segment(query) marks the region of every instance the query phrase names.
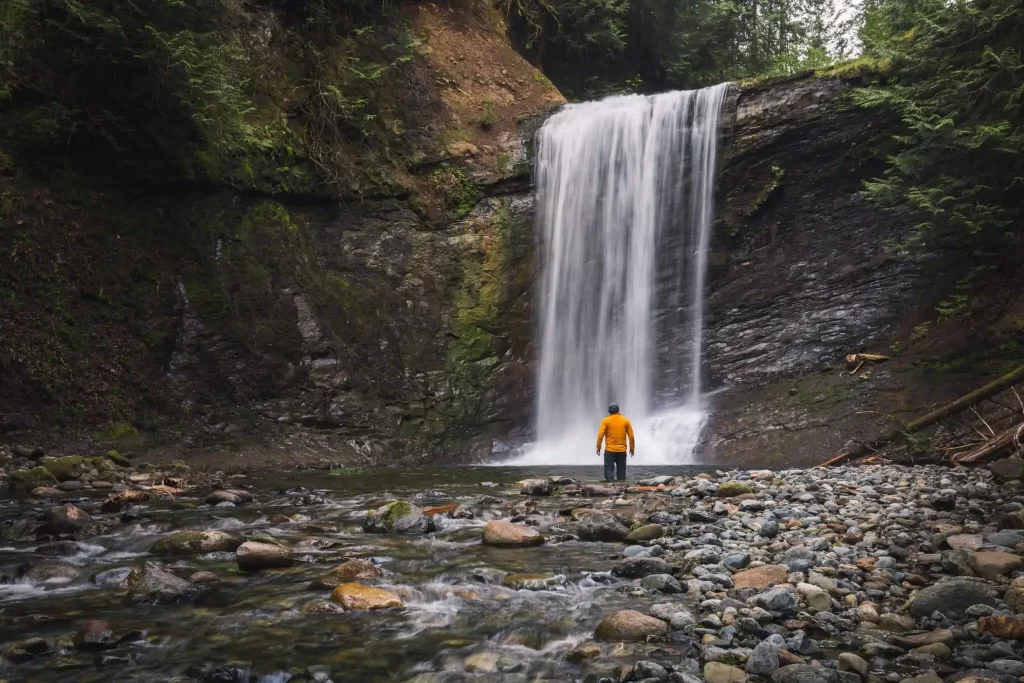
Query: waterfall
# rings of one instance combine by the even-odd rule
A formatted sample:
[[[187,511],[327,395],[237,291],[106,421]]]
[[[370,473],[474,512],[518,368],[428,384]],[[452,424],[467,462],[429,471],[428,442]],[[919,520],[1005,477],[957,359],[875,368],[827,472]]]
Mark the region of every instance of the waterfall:
[[[519,464],[598,464],[594,451],[597,426],[613,400],[633,422],[638,440],[638,464],[685,463],[692,455],[704,420],[701,408],[701,359],[706,259],[713,217],[713,193],[721,106],[729,84],[700,90],[674,92],[653,96],[620,96],[566,107],[547,121],[538,134],[536,175],[542,276],[539,309],[539,363],[537,379],[537,443],[518,459]],[[686,330],[681,346],[659,356],[657,340],[662,327]],[[664,391],[665,377],[676,384]]]

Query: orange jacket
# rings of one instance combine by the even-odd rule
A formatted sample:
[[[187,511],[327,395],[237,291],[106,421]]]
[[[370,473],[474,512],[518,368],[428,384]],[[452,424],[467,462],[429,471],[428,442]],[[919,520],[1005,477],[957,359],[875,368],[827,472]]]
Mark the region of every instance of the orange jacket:
[[[614,453],[624,453],[627,449],[627,436],[628,436],[630,452],[635,452],[635,438],[630,420],[617,413],[604,418],[601,423],[597,438],[597,450],[601,449],[602,441],[606,441],[605,450]]]

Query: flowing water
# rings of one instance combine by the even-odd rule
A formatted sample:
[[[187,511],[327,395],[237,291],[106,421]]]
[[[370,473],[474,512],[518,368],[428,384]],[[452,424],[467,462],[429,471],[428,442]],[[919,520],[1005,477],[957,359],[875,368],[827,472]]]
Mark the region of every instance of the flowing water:
[[[487,681],[581,680],[589,671],[609,675],[614,665],[630,661],[630,650],[621,651],[614,660],[598,658],[581,665],[567,663],[564,656],[581,640],[591,636],[600,615],[618,608],[641,609],[660,598],[627,596],[628,583],[607,574],[622,552],[621,544],[554,542],[532,549],[496,549],[480,545],[481,528],[487,520],[523,513],[550,538],[572,529],[572,522],[557,514],[560,508],[590,505],[586,499],[526,498],[510,485],[525,476],[556,474],[548,469],[463,468],[357,476],[282,474],[270,479],[248,480],[257,502],[237,508],[219,509],[202,505],[202,493],[149,504],[138,521],[122,524],[117,513],[97,517],[109,526],[102,534],[80,543],[76,555],[53,556],[38,552],[38,540],[0,540],[0,573],[13,578],[24,565],[71,564],[73,579],[44,583],[22,580],[0,584],[0,642],[39,636],[54,644],[69,640],[87,619],[103,619],[120,632],[139,631],[135,639],[102,656],[67,647],[66,657],[48,655],[18,666],[0,659],[0,679],[43,681],[169,681],[213,666],[234,665],[234,677],[205,680],[243,680],[241,671],[264,683],[280,683],[301,670],[337,681],[458,681],[472,655],[493,653],[499,669]],[[237,569],[231,552],[168,559],[149,556],[148,550],[155,540],[179,529],[222,529],[244,536],[273,536],[293,546],[299,562],[291,569],[244,573]],[[387,572],[380,585],[404,596],[406,608],[383,612],[305,613],[302,607],[330,593],[308,590],[309,582],[352,556],[373,559]],[[193,603],[125,606],[122,588],[98,585],[95,577],[103,571],[140,564],[144,559],[164,559],[180,577],[201,569],[215,572],[222,581]],[[368,508],[402,496],[423,507],[460,503],[474,510],[473,520],[439,519],[440,530],[427,536],[385,536],[362,533],[362,521]],[[550,590],[517,590],[501,585],[507,574],[525,572],[555,578]],[[0,503],[0,519],[30,519],[47,504]],[[599,469],[563,468],[556,473],[593,481]],[[660,645],[682,658],[690,651],[688,640]],[[665,471],[638,468],[633,475],[650,476]],[[98,667],[94,656],[114,657]],[[633,658],[640,658],[644,648],[637,644]],[[95,511],[84,498],[78,505]]]
[[[640,454],[648,464],[687,462],[695,448],[703,420],[700,401],[704,286],[707,252],[713,216],[713,192],[721,109],[728,83],[702,90],[673,92],[654,96],[619,96],[596,102],[567,106],[545,123],[538,136],[536,177],[542,266],[537,416],[537,443],[517,460],[518,464],[589,463],[595,455],[590,445],[609,402],[617,402],[636,427]],[[655,378],[669,370],[657,361],[658,324],[675,324],[687,328],[685,348],[671,350],[674,375],[682,385],[671,390],[672,401],[655,402]]]

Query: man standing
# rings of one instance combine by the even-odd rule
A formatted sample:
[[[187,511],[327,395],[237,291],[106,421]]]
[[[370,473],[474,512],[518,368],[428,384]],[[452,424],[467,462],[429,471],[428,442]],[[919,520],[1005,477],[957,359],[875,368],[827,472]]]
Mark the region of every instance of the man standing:
[[[609,416],[602,420],[597,439],[597,455],[601,454],[602,441],[605,441],[604,464],[604,479],[609,482],[616,478],[621,481],[625,480],[627,444],[631,456],[635,455],[635,436],[630,421],[619,413],[619,406],[613,403],[608,408]]]

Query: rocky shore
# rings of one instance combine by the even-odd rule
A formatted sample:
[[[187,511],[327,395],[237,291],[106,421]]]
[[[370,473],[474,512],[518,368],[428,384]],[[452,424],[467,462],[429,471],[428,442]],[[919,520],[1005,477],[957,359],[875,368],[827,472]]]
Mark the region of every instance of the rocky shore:
[[[43,620],[15,593],[4,593],[0,629],[26,635],[3,645],[2,675],[15,678],[26,671],[49,672],[39,680],[60,680],[65,667],[155,666],[167,676],[137,680],[263,681],[346,680],[343,667],[295,665],[275,679],[253,662],[232,668],[226,660],[175,668],[145,650],[163,627],[134,628],[147,608],[212,610],[227,619],[240,604],[302,631],[325,623],[308,619],[376,619],[385,634],[349,636],[369,647],[399,647],[399,641],[441,628],[465,628],[409,665],[387,671],[391,680],[442,683],[477,680],[696,683],[935,683],[1024,681],[1024,461],[1004,460],[983,469],[878,466],[811,470],[707,472],[653,477],[621,487],[564,476],[536,477],[504,484],[485,481],[459,488],[347,495],[331,490],[262,490],[244,479],[198,482],[169,472],[141,473],[113,457],[72,461],[17,452],[10,461],[29,465],[7,472],[9,487],[24,499],[5,508],[22,512],[0,525],[7,543],[21,544],[18,569],[5,577],[6,586],[33,585],[45,596],[59,587],[86,588],[107,595],[107,609],[63,610],[58,630],[35,634]],[[134,560],[111,552],[127,537],[144,534]],[[257,601],[247,590],[276,588],[284,595]],[[509,623],[495,624],[493,612],[510,611]],[[104,556],[115,555],[100,567],[88,558]]]

